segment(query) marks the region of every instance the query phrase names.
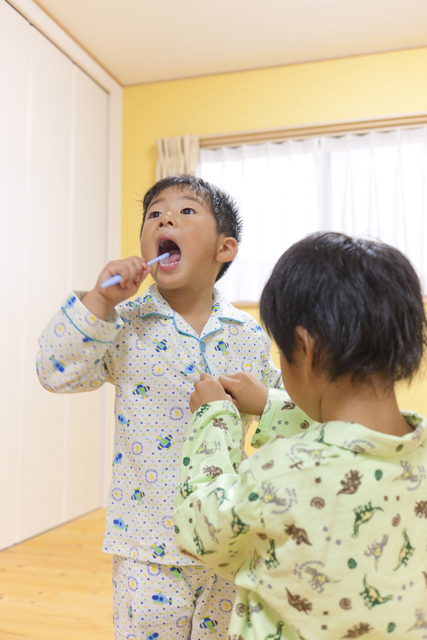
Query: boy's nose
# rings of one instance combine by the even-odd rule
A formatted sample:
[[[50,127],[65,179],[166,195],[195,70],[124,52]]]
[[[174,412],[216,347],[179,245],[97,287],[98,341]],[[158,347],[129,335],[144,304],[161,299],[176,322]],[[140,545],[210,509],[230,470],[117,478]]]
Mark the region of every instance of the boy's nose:
[[[165,214],[159,218],[159,228],[161,228],[165,226],[175,226],[175,220],[171,212],[165,212]]]

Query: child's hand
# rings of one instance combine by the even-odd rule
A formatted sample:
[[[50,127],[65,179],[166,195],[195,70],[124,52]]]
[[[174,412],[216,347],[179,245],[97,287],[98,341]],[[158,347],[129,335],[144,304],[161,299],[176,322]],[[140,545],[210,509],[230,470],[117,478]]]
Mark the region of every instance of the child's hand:
[[[219,383],[217,379],[210,375],[205,373],[201,373],[200,380],[194,383],[195,389],[190,398],[190,409],[192,413],[201,406],[208,403],[220,400],[226,400],[231,401],[232,399],[224,390],[223,386]]]
[[[224,389],[231,397],[233,402],[240,413],[250,414],[259,416],[263,413],[267,399],[268,393],[268,389],[253,374],[243,372],[227,376],[222,376],[218,379]]]
[[[101,273],[96,284],[94,289],[85,295],[82,302],[91,313],[102,320],[106,320],[115,306],[126,299],[135,295],[143,281],[149,273],[150,269],[143,258],[137,256],[133,256],[123,260],[119,260],[108,263]],[[122,276],[121,282],[110,287],[102,288],[101,284],[113,276],[119,274]]]

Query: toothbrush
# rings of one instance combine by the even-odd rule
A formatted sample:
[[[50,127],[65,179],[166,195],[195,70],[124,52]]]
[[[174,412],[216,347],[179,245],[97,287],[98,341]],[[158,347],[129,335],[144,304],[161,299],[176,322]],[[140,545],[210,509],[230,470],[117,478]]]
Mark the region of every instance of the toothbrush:
[[[101,284],[101,288],[107,288],[112,286],[121,282],[122,278],[123,277],[119,274],[118,274],[111,277],[105,281]],[[165,258],[169,256],[171,254],[167,252],[147,262],[147,266],[149,266],[160,261]]]

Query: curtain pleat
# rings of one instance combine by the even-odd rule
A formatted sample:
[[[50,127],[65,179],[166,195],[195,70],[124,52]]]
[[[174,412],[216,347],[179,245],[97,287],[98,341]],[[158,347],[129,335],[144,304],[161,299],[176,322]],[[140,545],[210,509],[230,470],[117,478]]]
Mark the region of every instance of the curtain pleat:
[[[196,172],[199,154],[199,139],[197,135],[185,135],[180,137],[171,137],[156,140],[158,159],[157,157],[156,181],[172,175],[181,174],[190,174],[194,175]]]

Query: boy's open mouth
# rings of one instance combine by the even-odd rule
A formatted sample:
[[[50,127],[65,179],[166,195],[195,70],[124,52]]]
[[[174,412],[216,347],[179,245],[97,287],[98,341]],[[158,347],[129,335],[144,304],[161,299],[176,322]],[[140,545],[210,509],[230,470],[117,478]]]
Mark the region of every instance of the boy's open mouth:
[[[180,263],[181,259],[181,251],[177,244],[173,241],[169,239],[165,239],[160,241],[157,254],[158,256],[163,254],[168,251],[170,255],[159,262],[159,266],[164,269],[167,270],[173,269],[175,267]]]

